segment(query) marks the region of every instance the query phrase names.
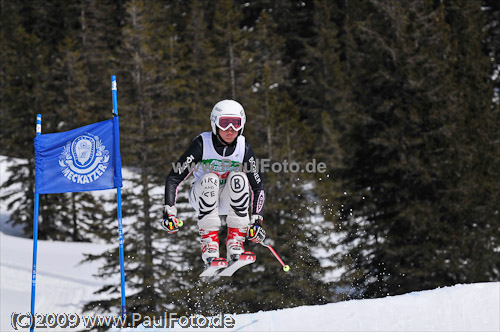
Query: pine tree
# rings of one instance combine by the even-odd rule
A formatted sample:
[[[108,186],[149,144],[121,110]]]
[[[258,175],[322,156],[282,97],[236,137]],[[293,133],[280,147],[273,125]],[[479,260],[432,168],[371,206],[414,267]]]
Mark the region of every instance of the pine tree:
[[[350,78],[350,73],[346,59],[348,54],[347,9],[346,2],[314,1],[310,28],[311,32],[300,39],[304,50],[299,60],[298,79],[300,83],[298,87],[298,98],[302,109],[307,110],[303,115],[304,120],[315,134],[314,152],[310,154],[318,161],[325,163],[327,168],[325,173],[317,175],[314,179],[314,198],[321,211],[321,216],[324,229],[322,236],[323,259],[327,261],[331,260],[330,253],[336,249],[336,232],[339,225],[337,221],[337,211],[341,209],[339,202],[343,191],[338,176],[342,163],[343,153],[340,143],[342,128],[348,125],[350,116],[352,116],[352,98],[349,84]],[[336,269],[335,262],[325,262],[325,270]]]
[[[181,95],[182,101],[181,111],[183,122],[174,130],[182,132],[177,135],[177,139],[181,146],[186,147],[194,137],[184,135],[185,131],[183,127],[184,123],[189,123],[190,132],[197,134],[206,130],[209,120],[208,115],[217,101],[228,98],[225,91],[227,91],[227,85],[220,80],[215,73],[216,66],[215,49],[210,37],[209,36],[209,24],[210,10],[214,5],[212,1],[189,1],[186,9],[187,13],[184,29],[181,34],[181,42],[183,53],[181,56],[186,60],[182,62],[183,77],[185,81]]]
[[[241,28],[242,16],[242,12],[237,3],[227,0],[217,1],[214,15],[212,32],[210,35],[213,39],[215,54],[217,60],[217,65],[214,69],[218,81],[223,82],[223,93],[227,99],[238,100],[237,92],[241,83],[241,79],[239,73],[243,72],[242,63],[241,52],[243,48],[247,32]]]
[[[342,243],[346,245],[344,282],[352,287],[351,295],[373,297],[431,288],[489,277],[483,270],[482,277],[471,275],[465,261],[482,261],[462,245],[475,237],[469,237],[476,221],[467,214],[466,209],[478,210],[467,196],[471,193],[467,178],[474,178],[481,173],[472,167],[469,152],[492,145],[473,140],[468,135],[471,115],[479,116],[483,120],[491,115],[487,96],[475,98],[477,91],[491,92],[485,77],[488,73],[487,59],[481,51],[481,45],[473,40],[481,40],[481,21],[466,21],[463,17],[481,17],[479,5],[460,5],[460,11],[454,5],[436,4],[431,2],[411,3],[408,7],[389,1],[366,4],[357,4],[351,15],[358,23],[352,31],[355,41],[350,58],[351,68],[355,73],[352,84],[356,111],[343,135],[342,146],[346,147],[342,177],[346,188],[342,227],[346,234]],[[482,203],[478,217],[489,215],[494,209]],[[473,77],[463,71],[471,65],[478,69]],[[465,43],[458,42],[465,30],[473,37],[464,39]],[[494,241],[488,241],[478,252],[489,247]]]
[[[91,101],[93,96],[87,88],[87,79],[85,63],[80,50],[84,46],[70,36],[76,36],[70,28],[69,17],[63,17],[66,22],[66,30],[68,34],[58,45],[57,54],[48,72],[48,91],[47,100],[49,105],[53,105],[54,112],[51,112],[50,121],[59,122],[58,131],[69,130],[98,121],[100,114],[104,114],[106,109],[102,106],[98,108]],[[62,240],[68,237],[74,241],[89,240],[89,229],[93,223],[102,223],[101,217],[104,213],[103,207],[90,193],[72,193],[66,194],[51,195],[42,199],[49,205],[54,205],[53,212],[45,213],[42,206],[42,215],[46,216],[42,223],[51,225],[50,238]]]
[[[36,57],[45,65],[45,70],[39,73],[30,73],[29,76],[44,75],[39,85],[37,106],[42,114],[42,127],[44,132],[58,132],[71,129],[95,121],[97,112],[89,107],[88,101],[92,99],[86,87],[85,65],[82,61],[80,54],[81,45],[72,38],[78,25],[74,18],[74,7],[70,4],[54,2],[50,4],[30,3],[24,5],[23,11],[32,13],[33,17],[22,23],[26,28],[33,29],[34,36],[41,31],[50,30],[50,35],[41,35],[38,40],[39,49],[45,49],[48,53],[39,53]],[[103,207],[89,194],[72,193],[74,194],[45,195],[41,197],[41,202],[39,222],[39,238],[44,239],[55,239],[60,240],[71,239],[77,241],[90,239],[81,228],[88,228],[90,223],[99,220],[99,215],[103,213]],[[18,219],[15,223],[25,223],[25,234],[31,234],[32,217],[26,219],[26,214],[32,215],[32,209],[26,205],[32,205],[33,194],[19,197],[15,202],[23,209],[13,215]],[[7,184],[23,181],[33,182],[34,178],[33,172],[16,171],[14,176]],[[32,154],[33,136],[26,143],[31,145],[31,149],[23,151]],[[11,117],[19,119],[19,113],[15,113]],[[26,165],[20,165],[16,168],[22,169]],[[32,183],[25,188],[34,188]],[[48,20],[41,22],[41,20],[50,16]],[[29,174],[31,178],[21,179]],[[31,162],[33,157],[26,156]],[[32,48],[37,46],[27,46]]]
[[[11,211],[10,222],[14,225],[20,225],[26,235],[31,236],[32,232],[34,187],[34,164],[33,141],[35,134],[36,114],[41,114],[43,109],[43,84],[47,70],[46,60],[48,56],[47,47],[43,44],[33,28],[33,22],[36,22],[36,16],[30,12],[31,6],[16,2],[1,2],[0,52],[1,84],[2,89],[0,101],[3,124],[3,128],[1,132],[1,155],[18,158],[23,161],[7,170],[13,175],[8,179],[3,179],[1,199],[11,201],[7,207]]]
[[[73,16],[78,19],[78,25],[73,34],[77,37],[77,42],[80,46],[79,50],[84,64],[86,87],[91,97],[87,101],[87,107],[90,109],[101,109],[104,105],[108,106],[110,103],[110,77],[118,72],[117,68],[121,68],[117,56],[117,50],[121,43],[120,34],[120,30],[122,27],[124,14],[123,2],[110,0],[83,0],[78,2],[73,3],[75,15]],[[111,115],[108,107],[106,112],[100,112],[96,114],[99,121],[108,119]]]
[[[309,225],[311,211],[308,208],[307,197],[301,184],[307,182],[307,177],[300,175],[303,180],[298,183],[296,174],[281,172],[275,174],[268,170],[263,174],[266,187],[266,208],[264,216],[264,225],[270,242],[285,260],[289,262],[293,270],[293,276],[282,272],[278,263],[267,249],[247,244],[247,250],[255,251],[258,258],[256,263],[248,268],[255,273],[246,274],[242,271],[226,287],[231,297],[221,294],[217,295],[217,309],[236,310],[243,312],[274,309],[280,307],[322,303],[325,299],[319,263],[311,251],[318,234],[318,229]],[[245,128],[245,135],[254,148],[258,158],[266,158],[273,162],[303,162],[304,154],[310,147],[311,141],[309,133],[300,121],[300,115],[293,101],[286,92],[289,69],[282,61],[284,50],[284,41],[277,31],[277,25],[267,11],[263,10],[256,23],[253,32],[249,37],[241,57],[246,64],[242,73],[244,85],[237,95],[242,95],[242,102],[247,112],[248,123]],[[240,289],[258,289],[260,292],[249,292],[241,293]],[[238,298],[239,305],[234,307],[234,296]]]
[[[465,280],[471,282],[498,280],[499,274],[496,268],[500,262],[492,253],[500,241],[500,236],[491,236],[489,229],[499,229],[500,219],[496,214],[499,197],[494,188],[499,185],[494,175],[499,165],[497,141],[498,143],[498,106],[493,103],[495,82],[490,79],[495,74],[491,70],[491,60],[484,44],[485,15],[481,5],[464,1],[459,1],[446,5],[445,17],[450,26],[451,47],[455,57],[452,62],[455,70],[454,81],[456,102],[462,107],[462,111],[454,120],[460,130],[453,133],[454,144],[453,151],[449,158],[456,166],[450,177],[451,182],[454,186],[453,191],[446,193],[445,197],[449,197],[450,204],[448,217],[452,226],[453,234],[459,238],[453,240],[454,250],[450,254],[454,263],[449,264],[448,278],[453,282]],[[476,246],[477,239],[484,239],[483,245]]]
[[[498,69],[497,69],[500,62],[500,27],[499,23],[500,19],[500,6],[498,2],[493,0],[485,0],[483,3],[483,9],[485,16],[485,29],[486,33],[484,46],[488,51],[491,58],[494,59],[491,64],[491,71],[493,74],[492,78],[495,83],[495,102],[499,104],[499,93],[500,77]]]
[[[201,281],[199,275],[203,267],[200,257],[199,238],[196,223],[188,217],[180,231],[172,237],[182,250],[179,256],[170,253],[167,260],[183,262],[176,276],[165,283],[167,303],[183,314],[200,313],[210,315],[222,311],[247,312],[308,303],[320,303],[324,301],[322,283],[318,274],[319,263],[306,248],[288,248],[288,236],[295,237],[299,243],[314,241],[317,230],[303,232],[308,223],[301,224],[300,219],[310,215],[302,189],[291,174],[265,175],[271,177],[266,182],[268,194],[265,222],[271,240],[280,254],[293,260],[301,277],[294,278],[280,271],[279,264],[267,249],[250,244],[246,244],[246,249],[256,251],[259,261],[245,271],[241,271],[232,279]],[[303,152],[309,148],[310,140],[306,129],[301,126],[299,112],[285,91],[287,68],[280,65],[280,56],[284,53],[280,48],[283,44],[273,29],[272,19],[265,12],[254,31],[260,35],[233,51],[235,66],[231,67],[231,56],[229,49],[232,38],[238,39],[243,32],[239,30],[240,22],[235,21],[228,25],[227,16],[238,17],[232,6],[224,7],[229,3],[219,3],[222,9],[214,14],[212,24],[210,10],[204,10],[202,14],[188,13],[188,26],[195,23],[213,28],[220,38],[214,38],[212,42],[192,48],[210,56],[212,47],[221,52],[220,66],[206,66],[213,72],[204,72],[204,78],[219,75],[218,85],[231,92],[230,87],[235,87],[235,94],[246,110],[248,122],[244,133],[257,151],[258,157],[267,157],[271,150],[278,162],[289,157],[289,161],[302,162]],[[215,102],[212,95],[205,95],[200,88],[200,97],[211,101],[207,111],[198,112],[205,120],[207,129],[209,111]],[[182,200],[178,206],[180,211],[190,211],[189,207]],[[266,147],[269,127],[270,133],[273,147]],[[276,125],[262,128],[259,124],[268,122]],[[226,234],[222,229],[220,236],[222,245]],[[201,10],[200,6],[193,6],[193,12]],[[303,144],[294,144],[294,139],[298,139]],[[290,210],[291,204],[297,204],[296,209]],[[285,197],[276,193],[288,192]],[[231,74],[234,69],[234,82]],[[248,271],[258,271],[257,274]]]
[[[127,282],[127,304],[130,312],[152,315],[165,310],[165,301],[162,295],[164,283],[168,281],[174,270],[172,261],[165,261],[161,258],[165,253],[170,244],[170,240],[160,228],[161,209],[164,193],[154,193],[154,188],[162,184],[158,182],[165,169],[164,157],[167,151],[161,140],[169,136],[168,128],[176,115],[176,104],[170,106],[169,102],[175,103],[175,62],[178,58],[169,52],[176,49],[172,44],[177,36],[172,24],[164,24],[165,17],[174,18],[176,13],[169,7],[157,2],[143,1],[128,1],[126,5],[126,21],[121,38],[123,42],[120,51],[122,67],[118,73],[120,90],[119,111],[121,118],[121,128],[122,159],[133,170],[134,175],[123,189],[123,209],[124,221],[131,217],[133,222],[124,222],[125,273]],[[107,295],[108,300],[88,302],[83,310],[109,311],[120,306],[119,285],[111,283],[100,289],[99,293]],[[95,256],[89,255],[88,261],[105,258],[100,276],[104,278],[112,274],[119,274],[117,261],[118,247]],[[115,225],[110,223],[106,228],[98,231],[107,236]]]
[[[487,50],[490,58],[494,59],[490,65],[491,78],[494,84],[493,91],[493,96],[490,117],[487,121],[482,123],[486,128],[481,129],[490,137],[484,141],[491,150],[489,151],[484,151],[482,155],[486,155],[491,158],[500,156],[494,146],[498,139],[494,136],[499,134],[499,131],[488,124],[498,124],[500,115],[500,102],[499,93],[500,79],[498,70],[500,61],[500,27],[499,23],[500,17],[500,7],[498,3],[494,1],[484,1],[483,9],[485,16],[485,27],[486,35],[483,45]],[[483,173],[488,179],[483,182],[488,187],[496,185],[490,179],[496,179],[496,176],[491,176],[491,171],[496,172],[495,167],[490,165],[499,165],[499,161],[494,161],[487,167],[490,169]],[[494,204],[498,200],[498,196],[494,196],[489,199]],[[487,193],[494,194],[498,191],[489,189]],[[488,258],[493,257],[490,250],[486,255]],[[496,263],[498,271],[500,267],[500,263]],[[489,220],[495,220],[494,216]],[[479,199],[484,202],[483,198]],[[479,189],[479,186],[474,187]]]

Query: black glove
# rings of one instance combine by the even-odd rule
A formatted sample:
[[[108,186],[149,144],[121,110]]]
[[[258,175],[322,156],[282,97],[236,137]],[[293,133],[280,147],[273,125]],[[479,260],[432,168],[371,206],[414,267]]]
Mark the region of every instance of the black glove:
[[[177,211],[176,207],[172,207],[168,205],[164,205],[164,213],[163,220],[161,224],[164,230],[165,230],[170,234],[176,233],[178,231],[179,227],[183,225],[183,224],[182,220],[181,220],[176,217]]]
[[[253,215],[251,219],[251,223],[248,228],[247,233],[247,239],[255,243],[259,243],[263,242],[266,236],[266,234],[263,228],[262,227],[263,217],[260,215]]]

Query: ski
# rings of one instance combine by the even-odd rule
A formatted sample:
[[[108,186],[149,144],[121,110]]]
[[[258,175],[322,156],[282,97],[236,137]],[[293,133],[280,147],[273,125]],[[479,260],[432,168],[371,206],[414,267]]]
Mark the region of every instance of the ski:
[[[221,270],[219,270],[221,271],[215,275],[219,276],[224,276],[228,277],[233,275],[237,270],[246,265],[252,264],[256,261],[256,257],[254,253],[252,252],[247,251],[240,255],[240,256],[238,260],[231,264],[227,267]]]
[[[200,277],[205,277],[214,276],[217,271],[221,269],[226,268],[228,265],[226,259],[222,258],[215,258],[211,263],[200,275]]]

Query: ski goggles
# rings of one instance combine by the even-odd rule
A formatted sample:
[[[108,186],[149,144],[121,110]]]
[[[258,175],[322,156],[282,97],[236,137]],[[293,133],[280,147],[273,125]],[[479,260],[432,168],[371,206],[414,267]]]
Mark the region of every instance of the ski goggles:
[[[242,119],[239,117],[229,117],[225,116],[223,117],[218,117],[216,123],[219,128],[225,131],[231,127],[235,130],[237,131],[241,129],[242,123]]]

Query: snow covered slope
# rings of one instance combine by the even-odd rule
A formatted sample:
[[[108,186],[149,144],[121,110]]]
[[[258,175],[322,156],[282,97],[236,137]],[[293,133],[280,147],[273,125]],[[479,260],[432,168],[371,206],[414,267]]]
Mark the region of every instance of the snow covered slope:
[[[86,264],[79,264],[83,257],[83,253],[91,253],[98,254],[105,250],[105,246],[88,243],[73,243],[38,241],[38,248],[36,296],[36,311],[46,313],[80,313],[82,304],[97,297],[92,293],[102,285],[102,281],[96,279],[91,275],[98,270],[98,263]],[[13,312],[23,313],[30,312],[32,257],[33,242],[32,240],[0,233],[0,289],[1,331],[9,331],[14,330],[10,326],[10,317]],[[119,274],[116,279],[119,283]]]
[[[379,299],[350,301],[319,306],[307,306],[273,311],[231,316],[235,319],[234,331],[500,331],[500,282],[456,286]],[[83,253],[100,252],[105,248],[101,245],[86,243],[70,243],[39,241],[38,272],[36,302],[36,311],[43,313],[81,313],[80,307],[83,302],[96,298],[92,293],[101,285],[101,281],[95,279],[92,275],[99,267],[94,264],[78,265]],[[31,240],[0,233],[1,303],[1,331],[11,331],[10,318],[13,312],[28,312],[30,307],[32,244]],[[180,328],[177,324],[175,330],[184,331],[199,331],[201,328]],[[137,330],[150,330],[147,328],[138,326]]]
[[[379,299],[350,301],[319,306],[307,306],[268,312],[261,312],[254,314],[239,315],[235,317],[236,324],[235,330],[241,329],[245,331],[500,331],[500,283],[480,283],[482,284],[462,285]]]
[[[234,318],[233,331],[500,331],[500,282],[456,286],[379,299],[350,301],[319,306],[306,306],[281,310],[239,315],[224,314]],[[93,294],[104,282],[92,276],[99,269],[99,263],[79,265],[84,253],[100,253],[107,249],[107,245],[90,243],[71,243],[48,241],[38,241],[38,257],[35,312],[40,313],[75,313],[82,316],[81,307],[83,303],[99,298]],[[12,331],[11,322],[11,313],[26,313],[30,311],[32,250],[33,240],[15,236],[21,234],[21,230],[5,223],[9,214],[4,200],[0,203],[0,331]],[[0,184],[7,179],[6,169],[9,163],[4,157],[0,156]],[[200,328],[182,328],[176,325],[175,331],[200,331]],[[151,330],[143,325],[134,330]],[[115,275],[115,282],[119,284],[119,275]],[[54,329],[50,328],[41,330],[50,331]],[[159,318],[165,313],[158,313]],[[85,327],[81,324],[79,330]],[[67,328],[70,332],[76,330]]]

